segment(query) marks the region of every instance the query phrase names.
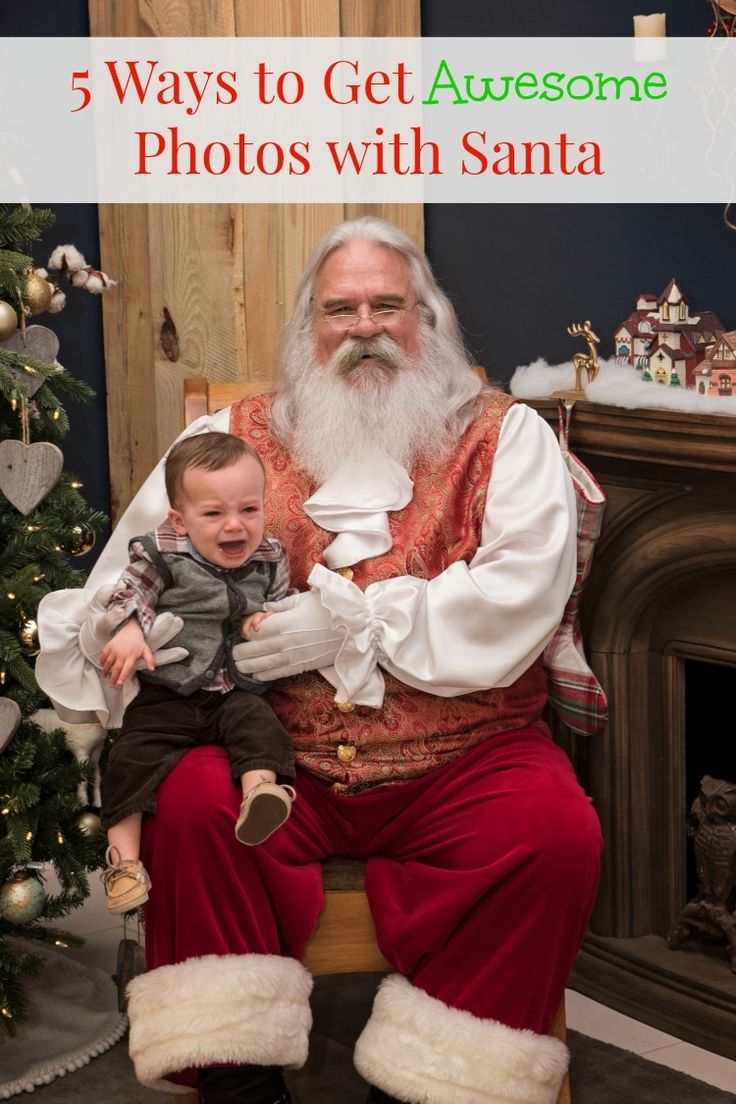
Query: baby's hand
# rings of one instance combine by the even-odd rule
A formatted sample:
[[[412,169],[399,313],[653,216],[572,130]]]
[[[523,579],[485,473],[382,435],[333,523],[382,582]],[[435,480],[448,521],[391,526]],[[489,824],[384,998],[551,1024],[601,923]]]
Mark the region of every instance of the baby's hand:
[[[250,639],[251,633],[258,631],[262,623],[271,614],[266,611],[257,611],[246,616],[241,623],[241,634],[245,640]]]
[[[151,652],[147,645],[141,628],[137,620],[133,617],[125,625],[109,642],[103,649],[100,655],[101,671],[111,687],[121,686],[132,673],[138,660],[142,660],[148,670],[153,671],[155,667]]]

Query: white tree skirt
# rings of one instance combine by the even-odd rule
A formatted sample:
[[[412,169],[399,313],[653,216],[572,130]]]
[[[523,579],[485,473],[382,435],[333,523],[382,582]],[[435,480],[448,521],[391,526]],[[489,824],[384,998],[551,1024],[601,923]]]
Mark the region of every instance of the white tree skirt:
[[[30,1020],[19,1029],[15,1038],[0,1041],[0,1100],[25,1092],[33,1092],[35,1088],[82,1067],[114,1045],[126,1031],[128,1018],[117,1010],[117,993],[112,979],[101,970],[83,966],[53,949],[23,941],[22,949],[42,953],[46,960],[39,974],[24,981],[30,1012]]]

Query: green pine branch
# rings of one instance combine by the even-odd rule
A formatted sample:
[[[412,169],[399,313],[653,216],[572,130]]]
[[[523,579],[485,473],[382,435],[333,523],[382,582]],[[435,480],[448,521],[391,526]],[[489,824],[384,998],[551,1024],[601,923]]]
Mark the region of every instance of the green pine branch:
[[[49,209],[34,209],[22,205],[2,203],[0,207],[0,249],[20,242],[38,240],[47,229],[55,223],[55,213]]]

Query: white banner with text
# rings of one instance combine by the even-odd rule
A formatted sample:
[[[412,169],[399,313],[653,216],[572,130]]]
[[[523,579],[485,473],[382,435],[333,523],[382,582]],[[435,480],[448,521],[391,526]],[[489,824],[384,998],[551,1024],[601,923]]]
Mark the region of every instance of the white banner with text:
[[[501,38],[453,39],[219,38],[8,38],[0,43],[0,200],[38,202],[210,202],[727,203],[736,199],[736,40],[727,38]]]

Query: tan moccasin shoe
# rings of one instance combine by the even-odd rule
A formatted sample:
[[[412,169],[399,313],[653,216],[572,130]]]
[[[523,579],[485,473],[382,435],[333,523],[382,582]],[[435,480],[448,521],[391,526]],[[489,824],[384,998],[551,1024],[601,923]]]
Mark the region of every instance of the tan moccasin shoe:
[[[115,915],[126,913],[139,907],[147,901],[151,884],[149,876],[140,860],[122,860],[117,847],[108,847],[106,854],[107,867],[101,876],[107,897],[108,910]]]
[[[249,792],[241,804],[239,816],[235,826],[235,834],[238,840],[247,845],[261,844],[289,818],[292,803],[296,798],[295,790],[291,786],[262,781]]]

